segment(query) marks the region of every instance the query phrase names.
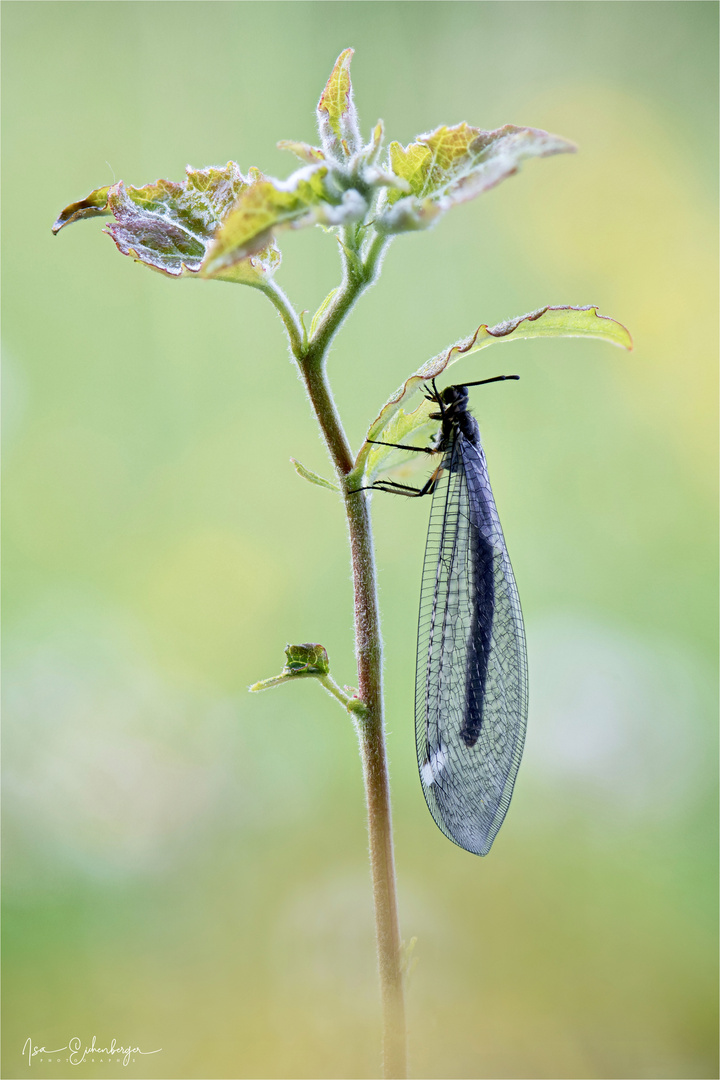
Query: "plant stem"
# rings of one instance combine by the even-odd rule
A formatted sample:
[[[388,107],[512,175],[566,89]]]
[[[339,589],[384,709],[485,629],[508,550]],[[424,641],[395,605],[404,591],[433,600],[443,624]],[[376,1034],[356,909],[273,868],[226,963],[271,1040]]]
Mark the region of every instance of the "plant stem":
[[[383,1013],[383,1065],[385,1078],[404,1078],[407,1074],[406,1030],[401,951],[393,846],[390,792],[384,733],[382,670],[382,646],[377,598],[376,576],[369,509],[365,495],[347,497],[346,504],[350,533],[355,593],[356,656],[358,667],[359,693],[369,712],[357,724],[362,757],[368,816],[369,845],[374,894],[376,930]]]
[[[333,678],[328,674],[322,675],[312,672],[294,672],[292,673],[282,673],[256,683],[248,687],[249,692],[259,692],[279,686],[287,683],[305,679],[313,679],[320,683],[346,710],[364,715],[364,708],[359,699],[355,699],[341,689]]]
[[[340,688],[335,680],[329,675],[317,676],[317,680],[332,696],[336,698],[339,703],[347,709],[351,704],[353,700],[350,695],[346,693]]]
[[[291,303],[283,291],[272,278],[256,287],[266,295],[276,308],[284,324],[293,355],[299,361],[305,345],[302,324]]]
[[[364,260],[360,255],[360,239],[353,228],[348,227],[342,232],[341,251],[344,275],[342,283],[321,318],[308,348],[308,361],[317,363],[323,366],[331,342],[342,322],[356,302],[359,296],[375,279],[379,272],[383,254],[390,241],[389,237],[377,233],[369,242]]]
[[[356,720],[362,759],[368,817],[369,846],[374,897],[377,944],[383,1015],[383,1065],[385,1077],[403,1080],[407,1074],[406,1034],[401,951],[393,849],[389,779],[384,734],[382,673],[382,652],[374,554],[368,503],[364,494],[346,495],[345,503],[350,536],[355,602],[355,632],[359,695],[368,710],[365,716]],[[322,368],[312,365],[305,369],[308,391],[339,474],[343,476],[350,472],[353,462]]]
[[[355,598],[355,636],[359,695],[366,707],[365,715],[354,715],[359,739],[365,784],[383,1021],[383,1070],[386,1080],[403,1080],[407,1075],[407,1047],[401,950],[393,848],[389,777],[385,745],[382,676],[382,648],[373,543],[368,501],[364,494],[344,495],[349,530]],[[367,244],[365,258],[360,257],[359,233],[349,229],[343,232],[343,281],[321,318],[310,343],[304,341],[299,321],[287,298],[277,289],[264,289],[283,319],[314,410],[341,483],[354,467],[354,459],[327,382],[325,363],[331,341],[357,299],[377,275],[387,238],[377,235]]]

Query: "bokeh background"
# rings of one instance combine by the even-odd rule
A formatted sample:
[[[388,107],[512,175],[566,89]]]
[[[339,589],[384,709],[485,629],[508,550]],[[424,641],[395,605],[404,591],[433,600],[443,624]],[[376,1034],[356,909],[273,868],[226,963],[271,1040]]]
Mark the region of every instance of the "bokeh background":
[[[373,500],[385,635],[388,721],[403,936],[418,938],[408,992],[412,1072],[414,1077],[716,1077],[715,570],[717,5],[713,3],[305,3],[18,3],[3,3],[5,747],[4,1076],[66,1077],[65,1061],[22,1061],[23,1043],[60,1047],[72,1036],[162,1050],[124,1065],[97,1058],[69,1071],[80,1077],[377,1077],[379,1010],[361,777],[352,724],[312,682],[250,697],[247,685],[280,670],[286,641],[324,642],[339,682],[354,682],[350,579],[343,514],[333,495],[296,477],[289,456],[324,474],[329,467],[272,307],[256,291],[224,284],[166,280],[120,257],[98,222],[81,223],[54,240],[49,228],[62,206],[115,179],[137,184],[230,159],[282,176],[296,167],[276,139],[314,140],[314,106],[338,52],[354,45],[353,82],[365,133],[381,115],[389,137],[404,141],[441,123],[529,124],[575,139],[580,154],[527,163],[519,176],[448,215],[433,231],[394,242],[380,284],[362,300],[335,345],[330,368],[336,396],[354,446],[388,394],[424,360],[472,329],[551,303],[596,304],[632,329],[635,352],[584,341],[508,343],[455,366],[458,378],[518,372],[522,382],[473,396],[525,612],[532,679],[527,749],[511,811],[488,859],[455,849],[435,828],[422,801],[413,749],[414,639],[427,505],[380,497]],[[338,278],[334,241],[316,229],[283,236],[280,281],[298,307],[314,310]]]

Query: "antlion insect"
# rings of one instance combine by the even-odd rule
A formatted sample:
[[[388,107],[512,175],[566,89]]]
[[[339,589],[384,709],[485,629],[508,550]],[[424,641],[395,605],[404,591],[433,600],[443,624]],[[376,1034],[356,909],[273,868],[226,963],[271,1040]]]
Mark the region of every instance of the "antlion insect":
[[[418,764],[423,791],[430,812],[442,832],[465,850],[480,855],[487,854],[507,812],[522,754],[527,720],[527,664],[522,614],[515,581],[490,484],[477,421],[468,410],[468,387],[519,377],[501,376],[437,390],[434,379],[426,398],[439,406],[429,418],[442,421],[433,446],[424,448],[392,443],[381,444],[440,457],[440,462],[421,489],[383,479],[358,490],[376,489],[417,498],[433,494],[422,580],[418,636],[415,715]]]

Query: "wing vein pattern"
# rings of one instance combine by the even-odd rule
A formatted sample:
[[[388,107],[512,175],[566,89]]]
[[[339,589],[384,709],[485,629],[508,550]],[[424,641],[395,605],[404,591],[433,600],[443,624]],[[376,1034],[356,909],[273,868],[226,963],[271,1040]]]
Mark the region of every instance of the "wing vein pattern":
[[[416,740],[421,782],[428,807],[439,828],[458,845],[481,856],[488,852],[507,812],[522,754],[527,719],[527,666],[522,615],[514,578],[489,481],[484,454],[478,437],[476,446],[456,429],[448,446],[432,502],[421,589],[416,687]]]

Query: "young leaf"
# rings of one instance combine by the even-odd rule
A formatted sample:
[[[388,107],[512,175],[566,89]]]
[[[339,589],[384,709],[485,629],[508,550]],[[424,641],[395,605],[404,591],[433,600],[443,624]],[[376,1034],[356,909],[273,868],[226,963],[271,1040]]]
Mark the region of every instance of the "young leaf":
[[[401,191],[391,190],[388,194],[388,207],[378,220],[378,229],[389,233],[427,227],[442,213],[454,204],[469,200],[515,173],[523,159],[575,151],[575,145],[563,138],[538,129],[524,128],[507,125],[494,131],[485,131],[462,123],[453,127],[442,126],[434,131],[420,136],[405,148],[395,141],[389,147],[390,165],[394,173],[409,184],[411,194],[404,197]]]
[[[339,56],[317,106],[317,118],[322,145],[326,155],[340,162],[344,162],[361,147],[361,140],[357,115],[353,101],[349,69],[354,50],[348,47]]]
[[[326,649],[321,644],[313,643],[305,643],[296,645],[288,644],[285,649],[286,662],[280,674],[258,682],[249,687],[250,692],[257,692],[277,686],[294,678],[305,677],[323,678],[329,676],[329,661]]]
[[[245,178],[236,164],[230,161],[225,167],[195,170],[188,166],[186,179],[182,184],[162,179],[140,188],[125,186],[123,182],[91,192],[85,199],[66,207],[52,228],[55,235],[67,224],[94,216],[115,216],[115,221],[104,230],[114,239],[119,250],[153,269],[172,277],[198,275],[216,232],[244,191],[252,187],[252,181]],[[222,267],[214,276],[224,279],[258,286],[276,270],[280,262],[280,254],[272,241],[258,247],[243,262],[228,268]]]
[[[286,662],[280,674],[257,682],[248,688],[250,692],[258,692],[276,687],[283,684],[309,678],[315,680],[355,718],[360,722],[367,716],[368,707],[358,696],[358,692],[349,686],[343,691],[329,673],[329,661],[326,649],[320,644],[307,643],[299,645],[288,645],[285,650]]]
[[[319,162],[300,169],[285,181],[264,177],[258,170],[250,169],[250,183],[239,195],[238,199],[218,230],[203,262],[202,271],[204,276],[217,276],[236,263],[266,246],[276,230],[287,227],[298,228],[313,224],[338,225],[362,218],[367,209],[367,203],[354,188],[341,193],[333,184],[326,163]]]
[[[316,329],[322,317],[340,288],[339,286],[332,289],[325,298],[313,316],[310,327],[310,338],[314,335]]]
[[[322,150],[307,143],[289,140],[281,140],[276,144],[278,149],[284,149],[293,153],[302,161],[308,164],[313,164],[326,159]]]
[[[368,164],[372,165],[377,161],[382,148],[384,135],[384,126],[382,120],[378,120],[377,124],[373,130],[371,140],[366,149],[366,159]]]
[[[294,458],[289,458],[299,476],[312,483],[338,493],[341,491],[337,484],[322,477],[307,468]]]
[[[428,414],[436,410],[426,401],[411,413],[401,407],[425,382],[440,375],[461,356],[468,356],[497,342],[546,337],[580,337],[595,338],[631,350],[633,343],[629,331],[614,319],[599,314],[596,306],[574,307],[569,306],[553,307],[549,306],[490,327],[483,323],[473,334],[425,362],[391,397],[369,429],[366,438],[390,442],[405,442],[428,422]],[[353,472],[348,477],[348,487],[358,487],[369,482],[392,452],[389,448],[365,442],[358,455]]]
[[[162,179],[141,188],[125,187],[124,182],[92,192],[87,198],[66,208],[52,227],[55,234],[71,222],[100,215],[114,215],[116,221],[106,228],[123,254],[129,255],[151,268],[175,277],[191,274],[260,286],[279,267],[280,255],[272,236],[277,229],[315,224],[336,225],[361,218],[368,208],[364,199],[354,188],[341,193],[328,175],[328,166],[321,161],[298,170],[285,181],[270,179],[252,167],[246,179],[236,164],[231,162],[223,168],[187,169],[187,179],[182,184]]]
[[[288,645],[285,650],[286,656],[286,662],[284,672],[295,675],[304,674],[325,675],[329,673],[329,663],[327,651],[321,644],[313,643],[307,643],[296,645]]]

